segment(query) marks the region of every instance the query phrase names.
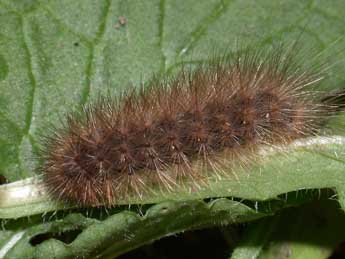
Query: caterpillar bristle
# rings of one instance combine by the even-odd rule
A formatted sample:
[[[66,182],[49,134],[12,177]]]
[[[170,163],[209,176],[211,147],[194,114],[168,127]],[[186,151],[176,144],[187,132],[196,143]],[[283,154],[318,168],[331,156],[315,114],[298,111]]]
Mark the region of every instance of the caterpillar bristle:
[[[314,134],[326,109],[313,95],[311,88],[322,79],[317,71],[305,71],[295,64],[289,55],[279,49],[265,53],[244,51],[229,59],[212,60],[191,70],[185,68],[174,77],[154,80],[137,90],[131,87],[119,97],[105,97],[84,108],[80,115],[72,114],[68,116],[66,126],[49,136],[42,154],[44,161],[41,169],[46,187],[52,196],[64,202],[69,202],[82,206],[114,205],[119,198],[134,195],[140,198],[149,190],[173,191],[186,181],[191,182],[196,189],[205,184],[209,175],[213,174],[220,179],[225,175],[234,173],[227,166],[232,163],[244,166],[250,163],[251,157],[261,145],[286,144],[295,139]]]

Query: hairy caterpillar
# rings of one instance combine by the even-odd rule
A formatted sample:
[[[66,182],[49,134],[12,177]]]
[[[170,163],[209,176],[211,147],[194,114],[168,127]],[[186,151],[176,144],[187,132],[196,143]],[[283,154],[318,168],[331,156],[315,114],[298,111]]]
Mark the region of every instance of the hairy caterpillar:
[[[102,98],[97,102],[85,107],[80,114],[69,114],[66,125],[47,138],[42,153],[44,162],[40,170],[43,175],[44,183],[51,195],[59,200],[70,202],[83,206],[112,205],[117,199],[130,193],[140,196],[153,185],[169,191],[186,179],[192,181],[196,187],[207,182],[207,174],[228,174],[230,165],[244,159],[251,160],[251,156],[262,145],[286,144],[293,140],[313,134],[317,131],[320,121],[329,109],[321,103],[312,88],[323,78],[317,71],[306,71],[293,60],[292,52],[282,52],[280,48],[270,51],[255,51],[247,50],[237,53],[230,58],[217,59],[201,65],[192,70],[184,69],[174,77],[162,79],[155,79],[138,90],[131,88],[116,98]]]

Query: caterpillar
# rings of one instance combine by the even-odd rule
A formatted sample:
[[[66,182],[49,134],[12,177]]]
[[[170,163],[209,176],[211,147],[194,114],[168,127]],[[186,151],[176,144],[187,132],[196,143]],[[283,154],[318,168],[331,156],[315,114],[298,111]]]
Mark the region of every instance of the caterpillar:
[[[237,52],[229,57],[217,58],[192,68],[183,67],[175,76],[154,79],[138,89],[131,87],[116,97],[104,97],[83,108],[81,112],[67,115],[66,123],[52,134],[46,137],[41,154],[43,163],[39,170],[43,175],[43,181],[51,196],[58,200],[83,206],[113,205],[119,197],[131,194],[140,196],[152,187],[158,187],[163,190],[170,191],[187,180],[193,183],[197,187],[207,183],[207,178],[210,174],[225,175],[230,173],[232,164],[241,163],[242,159],[253,160],[257,150],[261,146],[286,144],[296,139],[315,134],[327,112],[327,107],[321,104],[319,96],[313,89],[322,79],[322,75],[317,71],[308,71],[294,61],[293,51],[282,51],[282,47],[268,51],[246,50]]]

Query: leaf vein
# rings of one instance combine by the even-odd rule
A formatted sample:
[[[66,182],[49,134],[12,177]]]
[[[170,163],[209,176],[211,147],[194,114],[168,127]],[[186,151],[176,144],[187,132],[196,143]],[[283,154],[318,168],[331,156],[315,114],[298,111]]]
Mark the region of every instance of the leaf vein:
[[[106,30],[106,23],[109,13],[111,5],[111,1],[110,0],[106,0],[105,3],[105,7],[103,11],[103,15],[102,16],[103,18],[100,23],[97,31],[96,36],[92,43],[90,45],[90,53],[88,58],[87,63],[85,74],[86,74],[85,81],[85,85],[83,89],[82,90],[81,100],[80,104],[83,105],[86,103],[89,97],[91,89],[91,78],[93,69],[93,65],[94,55],[96,45],[100,42],[104,35]]]
[[[185,54],[190,51],[202,37],[203,36],[204,36],[206,31],[212,23],[214,23],[227,9],[231,1],[232,0],[228,0],[224,1],[221,1],[215,6],[211,12],[196,28],[190,35],[189,41],[182,46],[177,50],[177,54],[176,58]]]
[[[158,45],[161,52],[162,56],[161,73],[167,72],[166,71],[166,56],[163,47],[164,33],[164,29],[165,11],[165,5],[166,1],[164,0],[160,0],[159,11],[160,9],[160,15],[158,24],[159,30],[159,40]]]

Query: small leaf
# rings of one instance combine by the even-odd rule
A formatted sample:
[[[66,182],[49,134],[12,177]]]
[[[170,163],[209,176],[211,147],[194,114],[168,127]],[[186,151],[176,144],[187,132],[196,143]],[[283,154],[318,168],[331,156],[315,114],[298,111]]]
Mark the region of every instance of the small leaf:
[[[261,259],[272,259],[279,258],[300,259],[309,258],[322,259],[329,258],[336,247],[344,240],[345,236],[343,231],[345,219],[344,214],[340,211],[337,202],[324,201],[314,202],[302,208],[298,208],[289,209],[280,217],[279,222],[274,232],[271,236],[269,241],[258,258]]]
[[[277,222],[280,216],[276,216],[272,217],[268,217],[264,219],[257,222],[251,224],[246,230],[244,234],[244,240],[237,246],[232,254],[231,259],[257,259],[259,256],[263,248],[267,243],[271,235],[273,230],[277,227]]]

